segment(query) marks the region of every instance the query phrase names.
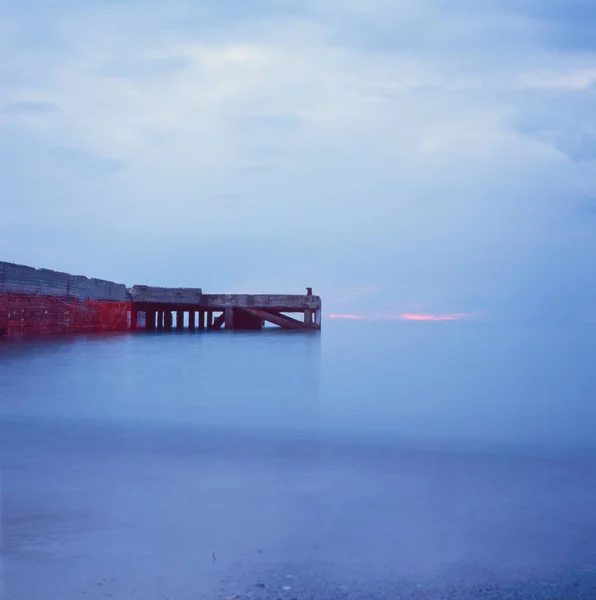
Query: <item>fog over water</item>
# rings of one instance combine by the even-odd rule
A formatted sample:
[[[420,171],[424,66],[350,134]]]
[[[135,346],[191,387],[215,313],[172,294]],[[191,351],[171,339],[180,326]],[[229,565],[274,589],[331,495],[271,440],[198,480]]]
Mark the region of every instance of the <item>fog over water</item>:
[[[268,331],[256,333],[181,333],[44,340],[0,345],[2,527],[5,598],[34,600],[94,598],[192,599],[230,596],[260,598],[438,598],[449,589],[466,598],[477,589],[497,590],[528,586],[545,599],[567,584],[566,597],[588,597],[596,558],[596,444],[594,438],[596,379],[590,371],[596,357],[596,340],[588,328],[507,328],[468,322],[390,324],[329,321],[320,334],[307,335]]]

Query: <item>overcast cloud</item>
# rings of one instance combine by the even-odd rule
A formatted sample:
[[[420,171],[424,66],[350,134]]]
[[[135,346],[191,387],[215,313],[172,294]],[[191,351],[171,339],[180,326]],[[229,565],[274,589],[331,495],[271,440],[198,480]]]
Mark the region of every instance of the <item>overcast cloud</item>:
[[[596,314],[596,102],[596,4],[580,0],[434,0],[231,0],[147,2],[8,0],[0,4],[0,258],[132,283],[202,286],[205,291],[299,292],[308,284],[324,296],[327,313],[473,313],[489,319],[583,320]]]

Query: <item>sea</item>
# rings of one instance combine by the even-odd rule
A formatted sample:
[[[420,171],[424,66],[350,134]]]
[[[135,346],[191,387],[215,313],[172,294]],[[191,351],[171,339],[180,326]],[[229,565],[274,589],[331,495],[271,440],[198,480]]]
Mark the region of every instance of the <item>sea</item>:
[[[0,342],[0,597],[7,600],[134,599],[138,600],[473,599],[596,599],[596,326],[515,326],[483,322],[378,322],[326,320],[320,332],[172,332],[60,337]]]

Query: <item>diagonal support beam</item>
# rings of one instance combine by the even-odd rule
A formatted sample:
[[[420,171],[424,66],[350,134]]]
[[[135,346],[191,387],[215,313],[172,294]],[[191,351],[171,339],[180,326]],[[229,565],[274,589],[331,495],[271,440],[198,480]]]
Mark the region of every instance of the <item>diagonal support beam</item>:
[[[222,313],[222,314],[215,319],[211,327],[211,329],[220,329],[223,325],[225,321],[225,312]]]
[[[255,309],[250,309],[247,311],[259,318],[286,329],[313,329],[313,327],[291,317],[274,312]]]

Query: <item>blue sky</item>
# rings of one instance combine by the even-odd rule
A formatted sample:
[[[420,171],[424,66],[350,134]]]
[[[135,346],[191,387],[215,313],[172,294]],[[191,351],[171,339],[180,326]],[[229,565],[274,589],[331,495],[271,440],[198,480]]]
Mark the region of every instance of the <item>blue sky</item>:
[[[580,0],[303,0],[123,2],[56,0],[4,1],[0,6],[0,258],[131,283],[202,286],[205,291],[292,292],[311,286],[325,297],[327,312],[377,313],[410,312],[480,314],[493,320],[584,320],[596,317],[596,285],[593,262],[596,246],[596,4]]]

